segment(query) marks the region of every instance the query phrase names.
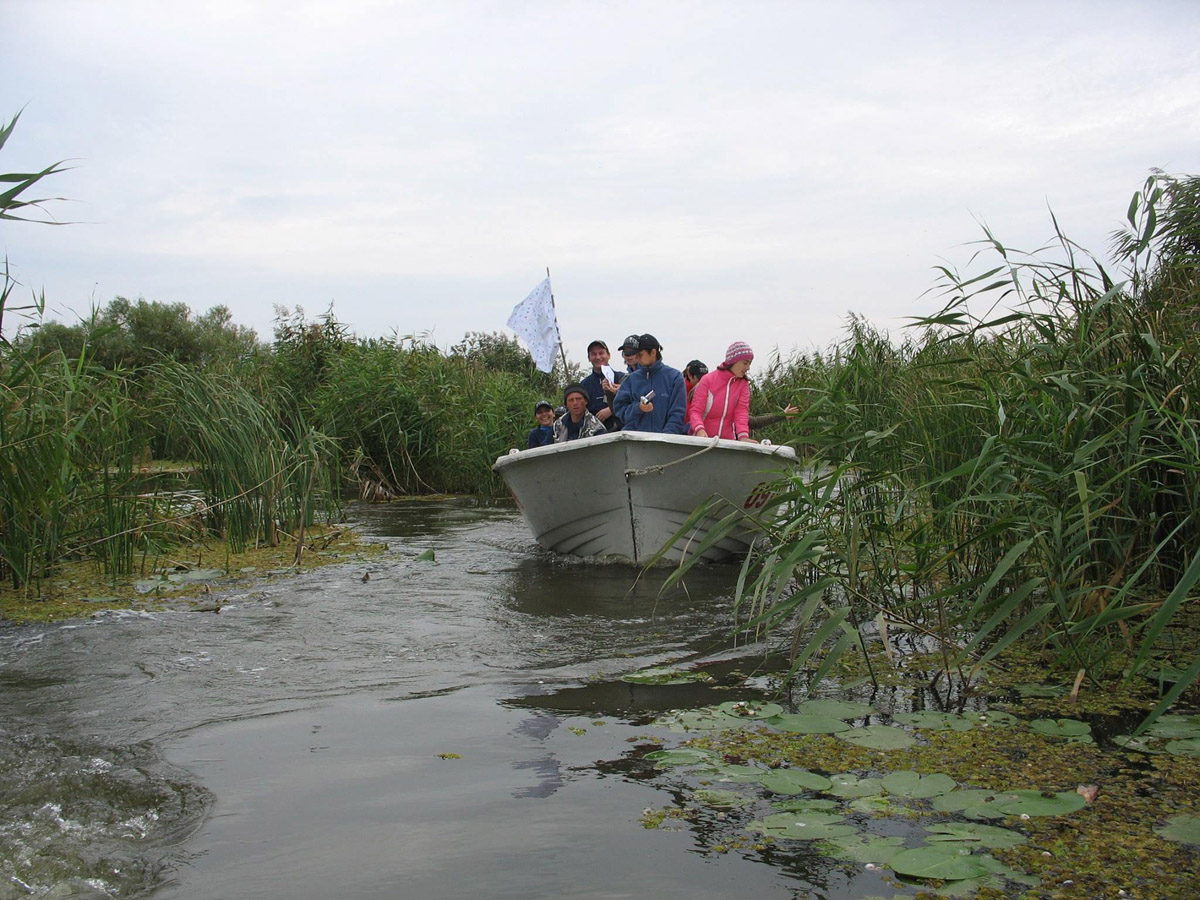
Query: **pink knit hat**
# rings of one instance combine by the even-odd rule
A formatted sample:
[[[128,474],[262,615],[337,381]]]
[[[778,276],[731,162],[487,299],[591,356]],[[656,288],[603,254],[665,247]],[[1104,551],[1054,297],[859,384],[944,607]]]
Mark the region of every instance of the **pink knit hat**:
[[[728,346],[725,359],[720,368],[727,369],[740,360],[753,360],[754,354],[747,342],[737,341]]]

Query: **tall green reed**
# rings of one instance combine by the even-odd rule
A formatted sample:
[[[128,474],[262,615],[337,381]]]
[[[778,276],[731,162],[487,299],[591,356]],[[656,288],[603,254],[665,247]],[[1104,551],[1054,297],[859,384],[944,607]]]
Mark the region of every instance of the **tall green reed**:
[[[1127,246],[1142,254],[1130,280],[1120,284],[1055,227],[1054,252],[1018,253],[985,231],[980,259],[990,254],[997,262],[977,276],[942,270],[943,306],[916,321],[912,334],[898,346],[856,320],[842,346],[775,376],[774,390],[804,390],[811,399],[797,425],[819,475],[793,481],[779,499],[789,511],[781,521],[761,523],[766,537],[761,553],[748,559],[738,600],[754,627],[795,627],[796,667],[818,679],[855,640],[878,639],[896,625],[926,638],[921,645],[941,655],[943,673],[969,682],[972,671],[1017,642],[1044,648],[1049,661],[1098,679],[1131,675],[1153,664],[1162,632],[1189,597],[1200,568],[1196,473],[1200,470],[1195,413],[1194,324],[1196,255],[1176,253],[1197,235],[1196,182],[1152,183],[1131,208]],[[1172,691],[1175,697],[1200,674],[1192,664]],[[1169,235],[1156,230],[1163,221],[1174,223]]]
[[[278,545],[283,533],[297,539],[302,529],[321,517],[332,517],[340,511],[338,454],[335,443],[323,433],[294,421],[285,430],[276,412],[237,377],[167,362],[154,367],[160,406],[171,410],[171,425],[177,445],[187,448],[198,466],[206,498],[200,513],[209,528],[226,539],[230,550],[236,553],[250,547]]]

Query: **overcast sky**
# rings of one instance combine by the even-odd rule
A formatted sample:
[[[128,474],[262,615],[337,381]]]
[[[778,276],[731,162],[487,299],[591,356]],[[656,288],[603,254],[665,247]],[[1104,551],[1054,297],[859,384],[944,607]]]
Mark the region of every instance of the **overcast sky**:
[[[0,172],[25,171],[70,158],[74,168],[45,182],[41,193],[71,198],[50,208],[66,227],[0,222],[0,248],[25,289],[45,290],[49,316],[69,323],[116,296],[186,304],[198,314],[219,303],[270,340],[276,303],[317,316],[329,308],[360,337],[423,334],[445,349],[471,331],[505,331],[508,314],[550,269],[566,353],[581,363],[589,340],[653,331],[676,367],[696,356],[714,365],[732,340],[748,340],[760,356],[830,346],[853,312],[898,336],[907,317],[932,311],[937,264],[965,264],[985,222],[1007,245],[1031,250],[1051,236],[1050,209],[1068,235],[1100,255],[1151,168],[1200,175],[1200,2],[1158,2],[640,2],[199,2],[103,0],[0,0],[0,119],[25,110],[0,159]]]

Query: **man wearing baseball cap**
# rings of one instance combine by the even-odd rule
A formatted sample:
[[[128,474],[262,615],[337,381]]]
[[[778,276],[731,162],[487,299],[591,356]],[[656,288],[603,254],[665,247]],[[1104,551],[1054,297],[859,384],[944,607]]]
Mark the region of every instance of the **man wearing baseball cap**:
[[[592,341],[587,348],[588,357],[593,372],[579,382],[588,392],[588,411],[604,424],[608,431],[620,430],[620,422],[613,414],[611,402],[625,373],[615,372],[609,364],[610,353],[606,343],[598,339]]]
[[[627,337],[622,346],[623,354],[636,347],[637,368],[622,381],[613,402],[614,413],[623,421],[625,430],[673,434],[686,434],[686,389],[681,372],[662,363],[662,346],[651,333]]]

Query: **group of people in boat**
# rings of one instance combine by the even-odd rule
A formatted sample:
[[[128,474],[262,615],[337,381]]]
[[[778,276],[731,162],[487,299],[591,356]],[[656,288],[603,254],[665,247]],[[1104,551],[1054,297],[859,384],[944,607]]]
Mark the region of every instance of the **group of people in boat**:
[[[799,412],[795,406],[788,406],[782,414],[754,417],[749,416],[750,386],[747,374],[755,355],[749,345],[738,340],[728,347],[724,361],[711,373],[703,362],[694,359],[681,371],[663,363],[661,344],[652,333],[627,336],[619,348],[627,371],[616,371],[610,364],[610,352],[604,340],[593,340],[586,349],[593,372],[579,382],[568,385],[563,392],[563,406],[556,410],[546,399],[536,403],[534,414],[538,425],[529,433],[527,446],[531,448],[625,430],[752,441],[751,431]]]

